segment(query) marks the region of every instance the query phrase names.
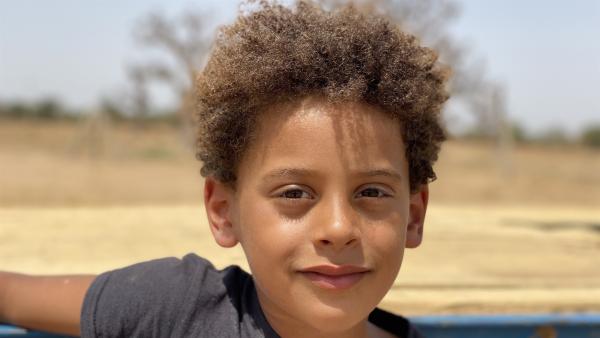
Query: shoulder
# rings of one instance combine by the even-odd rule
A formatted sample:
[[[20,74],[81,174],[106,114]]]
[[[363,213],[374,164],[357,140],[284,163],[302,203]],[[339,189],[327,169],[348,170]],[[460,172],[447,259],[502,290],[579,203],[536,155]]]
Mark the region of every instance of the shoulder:
[[[179,293],[183,292],[182,287],[194,283],[194,280],[200,278],[209,278],[215,273],[215,269],[210,262],[196,255],[190,254],[181,259],[173,257],[157,259],[106,272],[98,276],[92,285],[92,291],[95,287],[104,293],[115,291],[118,292],[127,292],[128,296],[134,295],[138,293],[145,293],[149,291],[161,291],[171,293],[175,292]]]
[[[249,275],[236,266],[217,271],[209,261],[194,254],[189,254],[180,259],[172,257],[153,260],[136,264],[101,274],[93,282],[85,297],[82,312],[82,333],[89,332],[95,333],[84,336],[96,336],[96,333],[102,332],[109,336],[124,336],[114,334],[118,332],[126,332],[131,336],[145,336],[150,333],[160,336],[169,335],[181,329],[177,323],[192,325],[195,317],[199,315],[210,316],[211,311],[229,304],[226,300],[230,295],[228,284],[238,285],[244,282]]]
[[[152,300],[155,305],[158,298],[167,301],[185,297],[190,293],[195,293],[196,298],[202,294],[207,295],[224,293],[227,282],[234,283],[245,278],[248,274],[235,265],[222,270],[216,270],[209,261],[194,254],[189,254],[180,259],[173,257],[151,260],[103,273],[95,279],[88,293],[90,297],[117,301],[124,296],[130,301],[145,302]]]

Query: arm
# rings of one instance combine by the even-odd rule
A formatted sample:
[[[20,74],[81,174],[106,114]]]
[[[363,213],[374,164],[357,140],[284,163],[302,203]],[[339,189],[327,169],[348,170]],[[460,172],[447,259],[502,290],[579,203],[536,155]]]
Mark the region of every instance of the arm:
[[[80,336],[80,315],[84,297],[87,290],[95,277],[91,275],[65,276],[33,276],[4,272],[0,272],[0,321],[24,327],[48,332]]]

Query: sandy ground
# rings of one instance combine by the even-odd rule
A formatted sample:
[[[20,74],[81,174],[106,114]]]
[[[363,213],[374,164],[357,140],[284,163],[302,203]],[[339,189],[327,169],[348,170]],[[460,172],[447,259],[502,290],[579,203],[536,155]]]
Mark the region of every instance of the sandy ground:
[[[382,303],[382,307],[406,314],[540,312],[600,311],[600,210],[589,208],[529,208],[441,205],[431,205],[428,217],[425,241],[420,248],[408,251],[396,284]],[[11,270],[29,273],[96,273],[137,262],[165,256],[181,256],[191,252],[207,257],[218,267],[237,264],[247,268],[243,254],[239,248],[225,249],[218,247],[211,238],[202,206],[148,206],[140,207],[54,208],[0,208],[0,270]]]

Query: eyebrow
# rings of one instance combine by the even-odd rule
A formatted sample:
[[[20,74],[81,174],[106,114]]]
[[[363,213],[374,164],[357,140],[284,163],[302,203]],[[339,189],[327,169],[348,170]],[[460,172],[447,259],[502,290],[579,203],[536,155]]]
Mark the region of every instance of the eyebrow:
[[[302,168],[280,168],[269,171],[263,178],[262,181],[267,181],[272,179],[297,177],[320,176],[319,172],[310,169]],[[369,177],[373,177],[382,176],[391,178],[399,181],[403,181],[403,176],[395,170],[389,169],[370,169],[368,170],[352,173],[358,176]]]
[[[359,175],[368,177],[383,176],[392,178],[397,180],[402,181],[403,179],[402,175],[394,170],[388,169],[372,169],[374,170],[363,171],[365,172],[360,172]]]
[[[265,181],[272,179],[282,178],[297,177],[315,176],[319,174],[312,170],[304,168],[279,168],[270,171],[265,175],[262,180]]]

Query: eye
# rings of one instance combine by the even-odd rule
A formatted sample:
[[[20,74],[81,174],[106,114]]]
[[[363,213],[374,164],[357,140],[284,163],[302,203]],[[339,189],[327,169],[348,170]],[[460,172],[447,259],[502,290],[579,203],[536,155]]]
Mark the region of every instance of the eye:
[[[291,188],[293,189],[288,189],[279,194],[278,197],[280,197],[288,199],[300,199],[304,198],[311,199],[313,198],[309,193],[299,188]]]
[[[314,206],[317,199],[317,195],[310,187],[301,185],[288,185],[281,188],[272,195],[271,195],[274,208],[278,211],[281,216],[290,220],[296,220],[302,217]]]
[[[363,189],[358,192],[357,197],[362,198],[366,197],[367,198],[380,198],[387,197],[391,196],[391,195],[382,189],[374,187],[368,187],[364,189]]]

